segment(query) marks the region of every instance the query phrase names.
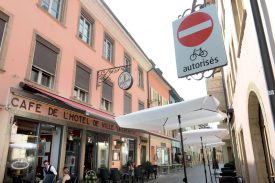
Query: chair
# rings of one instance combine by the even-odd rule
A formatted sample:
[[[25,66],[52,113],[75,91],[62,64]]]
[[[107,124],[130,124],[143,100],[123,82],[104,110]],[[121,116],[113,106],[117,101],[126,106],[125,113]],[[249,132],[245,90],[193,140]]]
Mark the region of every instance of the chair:
[[[78,180],[77,176],[71,175],[70,177],[71,183],[77,183],[78,181]]]
[[[153,172],[156,180],[157,177],[157,173],[158,167],[157,165],[153,165]]]
[[[43,180],[43,183],[54,183],[55,181],[55,179],[56,175],[52,174],[46,174]]]
[[[110,179],[110,174],[108,169],[106,168],[99,168],[99,175],[102,183],[108,183]]]
[[[121,182],[121,175],[118,169],[116,168],[111,168],[110,171],[110,180],[114,183]]]
[[[219,183],[238,183],[237,177],[220,177],[219,179]]]
[[[134,178],[135,182],[139,182],[141,180],[143,183],[144,181],[144,177],[143,168],[140,164],[140,166],[134,168]]]

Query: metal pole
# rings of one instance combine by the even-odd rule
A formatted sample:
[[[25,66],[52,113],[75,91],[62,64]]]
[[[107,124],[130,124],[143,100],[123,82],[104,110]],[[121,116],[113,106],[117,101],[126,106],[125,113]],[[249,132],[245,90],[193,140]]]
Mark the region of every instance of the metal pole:
[[[178,115],[179,127],[181,142],[182,156],[182,163],[184,167],[184,176],[185,176],[183,180],[183,182],[188,183],[187,178],[186,169],[185,158],[184,151],[184,147],[182,133],[181,122],[180,117],[181,119],[180,115]]]
[[[206,168],[205,161],[204,152],[202,140],[202,137],[199,138],[201,138],[201,142],[202,152],[203,158],[204,170],[206,183],[207,183],[207,177]]]

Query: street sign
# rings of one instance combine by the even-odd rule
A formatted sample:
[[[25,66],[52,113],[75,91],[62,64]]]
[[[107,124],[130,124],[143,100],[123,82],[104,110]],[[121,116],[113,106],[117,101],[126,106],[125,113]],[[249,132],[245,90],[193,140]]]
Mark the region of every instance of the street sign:
[[[173,28],[175,49],[177,66],[177,72],[179,78],[184,77],[226,65],[227,63],[226,55],[222,36],[216,8],[214,5],[210,5],[196,12],[177,20],[173,22]]]

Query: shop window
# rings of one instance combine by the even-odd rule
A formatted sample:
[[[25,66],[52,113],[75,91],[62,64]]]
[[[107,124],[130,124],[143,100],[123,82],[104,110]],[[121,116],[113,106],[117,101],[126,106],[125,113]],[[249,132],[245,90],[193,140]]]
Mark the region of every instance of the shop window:
[[[126,92],[124,94],[124,114],[127,114],[132,112],[132,98],[130,94]]]
[[[127,66],[124,71],[131,73],[131,69],[132,71],[131,67],[132,68],[131,66],[132,62],[130,56],[129,55],[125,53],[124,56],[124,65],[128,65]]]
[[[157,147],[156,152],[157,150],[157,165],[168,165],[169,163],[169,155],[168,148],[164,147]]]
[[[31,80],[37,83],[47,87],[52,88],[53,86],[55,76],[56,72],[56,65],[59,52],[59,49],[54,46],[39,36],[36,37],[36,42],[33,60],[33,62],[31,74]]]
[[[106,111],[112,112],[113,102],[113,87],[112,83],[108,82],[104,82],[103,85],[102,94],[101,105],[101,109],[105,110]]]
[[[103,57],[108,61],[111,63],[115,62],[113,60],[114,45],[114,42],[109,35],[105,33],[104,37],[103,52]]]
[[[66,154],[64,166],[68,167],[70,171],[71,175],[78,176],[79,176],[80,155],[81,136],[81,130],[70,128],[68,128],[67,139],[66,150]]]
[[[144,103],[141,101],[139,101],[138,104],[138,110],[142,110],[146,107],[144,107]]]
[[[86,43],[91,46],[92,46],[93,42],[93,33],[94,21],[92,17],[86,12],[83,10],[81,10],[81,13],[79,23],[79,27],[78,34],[79,38],[83,40]]]
[[[5,32],[7,24],[9,20],[9,18],[6,14],[1,11],[0,12],[0,52],[3,44],[3,43]]]
[[[61,127],[56,126],[42,123],[36,123],[18,119],[14,121],[11,129],[11,133],[9,149],[7,160],[4,182],[11,182],[18,179],[18,182],[23,182],[23,180],[27,182],[31,182],[33,180],[43,180],[43,167],[44,169],[43,161],[47,160],[56,168],[58,168],[59,156],[60,149],[61,143]]]
[[[63,11],[64,1],[66,0],[41,0],[40,5],[40,6],[48,12],[51,16],[60,21],[61,21],[61,19],[63,15]]]
[[[144,88],[144,81],[143,72],[142,68],[138,67],[138,85],[140,88]]]
[[[89,89],[90,85],[89,86],[90,80],[91,71],[89,68],[78,62],[77,61],[76,70],[75,82],[74,93],[74,97],[79,100],[83,102],[88,102]]]
[[[105,134],[101,134],[97,136],[98,143],[97,152],[97,167],[100,168],[104,167],[108,168],[109,162],[109,135]]]

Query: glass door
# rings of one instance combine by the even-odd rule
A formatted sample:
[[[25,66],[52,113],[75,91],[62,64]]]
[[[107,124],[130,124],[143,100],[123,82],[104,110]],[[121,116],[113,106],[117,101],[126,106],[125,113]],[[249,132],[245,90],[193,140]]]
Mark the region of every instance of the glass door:
[[[68,127],[68,132],[66,148],[65,166],[69,168],[71,175],[78,176],[79,176],[79,168],[80,162],[79,164],[80,159],[81,135],[81,131],[77,129],[69,128]]]

